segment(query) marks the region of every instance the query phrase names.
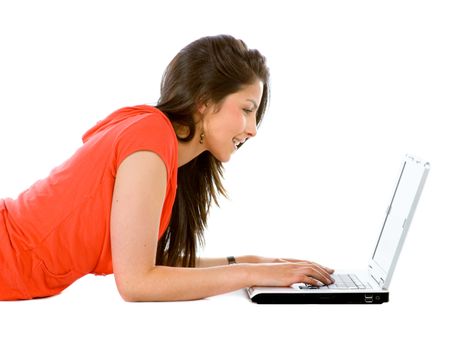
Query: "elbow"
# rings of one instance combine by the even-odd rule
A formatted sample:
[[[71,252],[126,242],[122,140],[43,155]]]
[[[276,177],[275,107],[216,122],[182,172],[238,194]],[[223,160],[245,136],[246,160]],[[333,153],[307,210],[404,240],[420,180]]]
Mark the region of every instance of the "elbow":
[[[118,289],[120,295],[123,300],[123,301],[128,302],[138,302],[140,301],[135,294],[132,293],[126,290],[122,289]]]
[[[149,277],[150,275],[135,277],[126,277],[118,275],[115,275],[116,286],[121,297],[125,302],[144,302],[159,301],[158,297],[153,293],[158,289],[150,282]]]
[[[117,288],[120,296],[125,302],[136,302],[140,301],[138,298],[138,296],[135,291],[136,290],[132,290],[130,286],[129,288],[128,285],[120,284],[120,285],[116,283]]]
[[[119,275],[115,274],[115,276],[116,286],[120,296],[126,302],[136,302],[141,301],[139,298],[139,291],[138,286],[134,283],[139,281],[137,280],[131,280],[128,276],[126,279],[123,275]]]

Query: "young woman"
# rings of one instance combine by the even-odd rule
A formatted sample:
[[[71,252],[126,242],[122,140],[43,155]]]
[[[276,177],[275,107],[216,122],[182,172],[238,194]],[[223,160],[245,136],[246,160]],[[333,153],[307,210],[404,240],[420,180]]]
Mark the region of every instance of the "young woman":
[[[196,257],[197,245],[201,240],[211,202],[226,191],[221,184],[222,164],[247,140],[255,136],[267,105],[269,90],[269,76],[264,57],[256,50],[249,50],[243,42],[230,36],[203,37],[182,49],[170,63],[162,79],[160,99],[155,107],[144,105],[120,109],[98,123],[83,136],[83,144],[74,155],[15,199],[0,199],[0,300],[28,299],[55,295],[86,274],[104,275],[114,273],[119,292],[125,301],[164,301],[197,299],[255,285],[287,286],[297,282],[319,285],[331,283],[331,269],[307,261],[265,258],[255,256],[203,259]]]

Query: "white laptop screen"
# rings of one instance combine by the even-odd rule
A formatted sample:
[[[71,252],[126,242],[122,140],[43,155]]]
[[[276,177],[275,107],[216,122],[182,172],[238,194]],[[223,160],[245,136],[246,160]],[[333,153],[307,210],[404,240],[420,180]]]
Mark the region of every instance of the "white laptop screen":
[[[389,207],[382,228],[372,259],[384,271],[386,275],[392,274],[394,268],[410,223],[424,183],[429,165],[428,163],[423,163],[411,157],[407,157],[404,163]]]

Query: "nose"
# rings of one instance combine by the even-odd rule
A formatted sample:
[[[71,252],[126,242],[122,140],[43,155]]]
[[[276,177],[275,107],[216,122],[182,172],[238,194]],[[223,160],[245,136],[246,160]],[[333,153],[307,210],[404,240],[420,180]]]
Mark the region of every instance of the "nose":
[[[249,137],[253,137],[256,136],[257,132],[256,123],[256,115],[255,115],[251,117],[247,123],[246,129],[246,133]]]

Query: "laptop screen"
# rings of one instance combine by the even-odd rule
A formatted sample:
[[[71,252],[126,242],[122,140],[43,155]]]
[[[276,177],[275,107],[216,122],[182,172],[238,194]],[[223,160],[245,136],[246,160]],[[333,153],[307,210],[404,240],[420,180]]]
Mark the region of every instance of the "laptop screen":
[[[387,274],[391,274],[394,268],[410,223],[423,186],[425,177],[425,171],[428,171],[429,163],[423,163],[411,157],[407,157],[402,167],[389,208],[388,208],[382,228],[372,259]]]

